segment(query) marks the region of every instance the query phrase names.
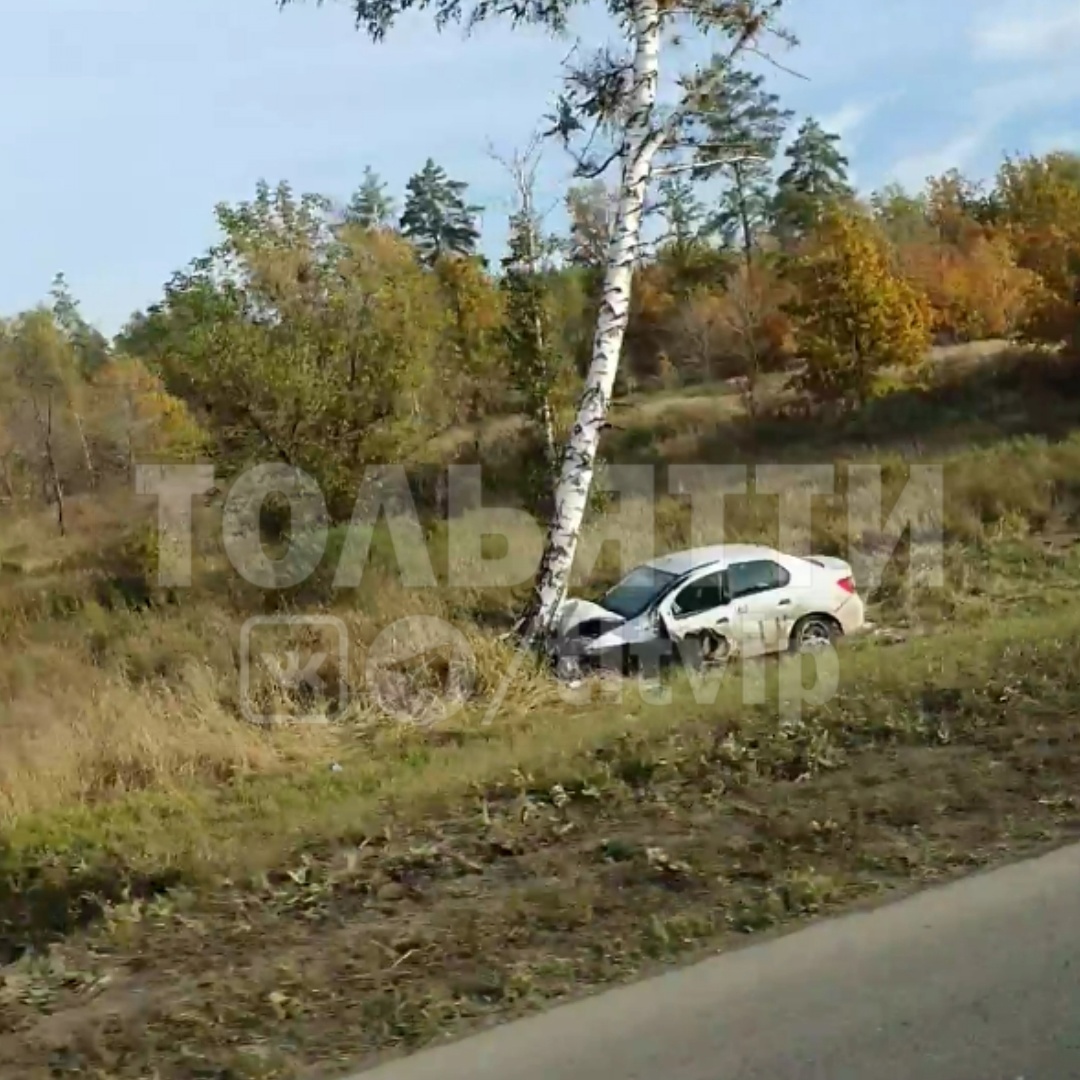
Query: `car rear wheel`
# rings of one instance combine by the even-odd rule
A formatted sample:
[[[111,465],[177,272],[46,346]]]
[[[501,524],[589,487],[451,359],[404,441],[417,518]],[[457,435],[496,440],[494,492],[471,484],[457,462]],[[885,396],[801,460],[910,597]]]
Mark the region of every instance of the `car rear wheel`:
[[[840,626],[835,620],[827,616],[818,614],[802,617],[793,629],[790,642],[790,651],[798,653],[811,653],[820,651],[833,645],[842,633]]]

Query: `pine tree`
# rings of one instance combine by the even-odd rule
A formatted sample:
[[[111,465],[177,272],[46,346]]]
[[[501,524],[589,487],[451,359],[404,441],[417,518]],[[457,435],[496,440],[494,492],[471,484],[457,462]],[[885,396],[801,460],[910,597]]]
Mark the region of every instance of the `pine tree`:
[[[345,211],[345,219],[347,224],[368,228],[385,228],[389,226],[394,217],[394,201],[386,192],[386,185],[370,166],[365,167],[361,184],[352,197]]]
[[[465,197],[467,186],[464,182],[451,180],[443,169],[429,158],[421,170],[409,179],[400,224],[402,233],[413,242],[426,262],[433,263],[442,255],[473,255],[479,240],[479,233],[474,218],[481,208],[467,203]]]
[[[679,254],[694,248],[701,239],[705,218],[705,209],[697,196],[693,180],[685,174],[663,176],[658,185],[657,207],[664,217],[666,228],[663,242]]]
[[[80,370],[83,375],[90,376],[109,360],[109,344],[107,339],[97,330],[86,322],[63,274],[58,272],[53,279],[51,291],[53,317],[56,323],[75,349],[78,357]]]
[[[779,107],[779,97],[764,89],[764,77],[739,70],[730,71],[722,81],[712,77],[710,68],[698,79],[713,89],[702,101],[699,117],[703,127],[697,159],[701,166],[698,175],[703,178],[721,177],[724,184],[718,207],[709,222],[710,231],[719,235],[725,244],[739,249],[748,268],[760,234],[768,224],[772,205],[773,165],[780,143],[792,113]],[[726,57],[713,57],[712,68],[726,66]]]
[[[848,179],[848,160],[839,149],[840,135],[826,132],[814,118],[807,118],[800,127],[794,140],[784,153],[789,163],[778,179],[774,210],[777,232],[784,241],[791,243],[808,234],[831,208],[853,197],[853,190]]]

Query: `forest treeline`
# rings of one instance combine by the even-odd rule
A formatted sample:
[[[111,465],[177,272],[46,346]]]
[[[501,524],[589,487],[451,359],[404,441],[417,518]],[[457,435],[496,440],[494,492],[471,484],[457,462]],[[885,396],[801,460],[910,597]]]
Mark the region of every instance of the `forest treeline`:
[[[340,201],[261,183],[250,201],[215,208],[220,241],[171,278],[159,302],[134,315],[112,342],[91,327],[60,276],[48,303],[0,322],[0,500],[48,502],[62,515],[65,496],[130,479],[137,461],[212,456],[229,468],[272,459],[303,467],[344,510],[365,465],[417,459],[438,433],[497,414],[522,414],[529,420],[529,460],[548,478],[589,362],[612,218],[613,193],[598,180],[573,186],[566,197],[566,231],[553,236],[535,207],[535,159],[524,154],[510,164],[518,196],[505,253],[496,261],[479,255],[482,240],[467,187],[430,160],[410,179],[398,204],[371,168],[349,200]],[[638,258],[619,391],[671,388],[738,377],[750,412],[767,407],[757,391],[762,374],[787,368],[807,409],[858,403],[916,377],[931,344],[1009,337],[1050,345],[1080,343],[1080,157],[1065,152],[1005,159],[992,184],[980,185],[951,170],[913,193],[892,185],[861,199],[853,189],[839,138],[808,119],[780,153],[791,116],[755,75],[726,82],[723,117],[710,116],[718,137],[753,151],[712,161],[704,149],[693,169],[660,177],[649,210],[654,240]]]

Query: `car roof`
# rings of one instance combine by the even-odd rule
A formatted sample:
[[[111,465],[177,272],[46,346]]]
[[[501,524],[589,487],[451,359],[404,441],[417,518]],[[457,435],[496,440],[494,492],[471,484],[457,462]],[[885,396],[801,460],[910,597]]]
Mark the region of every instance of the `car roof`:
[[[652,559],[643,565],[678,576],[709,565],[716,564],[718,569],[723,568],[733,563],[762,559],[776,560],[784,557],[775,549],[761,545],[745,544],[726,544],[700,547],[672,553]]]

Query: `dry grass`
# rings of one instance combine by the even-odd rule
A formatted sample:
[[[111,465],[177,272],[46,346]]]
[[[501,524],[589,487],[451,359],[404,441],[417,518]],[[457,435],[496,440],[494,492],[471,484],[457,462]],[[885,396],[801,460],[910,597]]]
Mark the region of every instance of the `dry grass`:
[[[283,612],[324,612],[342,620],[350,648],[344,666],[323,668],[327,686],[285,688],[255,659],[247,702],[260,716],[322,716],[332,724],[257,726],[243,711],[238,677],[240,627],[251,614],[263,614],[265,596],[239,582],[220,592],[223,557],[212,514],[202,523],[195,584],[182,603],[138,609],[119,602],[105,587],[114,576],[152,570],[121,565],[106,545],[93,546],[114,521],[99,508],[87,526],[58,541],[48,521],[21,520],[0,536],[0,634],[6,647],[0,669],[0,730],[7,750],[0,762],[0,820],[14,822],[24,815],[80,803],[94,803],[133,789],[158,789],[292,769],[303,763],[332,761],[355,734],[385,721],[385,709],[420,713],[446,692],[448,678],[459,678],[454,692],[476,707],[491,699],[515,657],[490,629],[507,627],[524,597],[534,563],[526,555],[541,542],[539,526],[520,518],[510,524],[507,549],[514,554],[505,585],[483,587],[492,565],[476,558],[491,522],[480,512],[465,520],[471,540],[457,553],[451,584],[445,527],[429,533],[430,560],[442,583],[438,588],[406,589],[394,575],[395,558],[384,535],[358,588],[335,594],[331,588],[337,566],[332,556],[313,582],[283,601]],[[946,498],[941,512],[930,506],[916,527],[925,534],[942,527],[947,539],[944,588],[912,589],[904,572],[887,576],[875,594],[874,619],[894,625],[933,625],[945,618],[976,625],[1018,596],[1033,595],[1044,608],[1067,598],[1075,572],[1069,546],[1046,548],[1036,540],[1042,533],[1070,539],[1080,464],[1080,440],[1052,444],[1031,439],[955,456],[945,462]],[[779,511],[775,497],[728,498],[721,515],[668,498],[654,506],[632,499],[586,531],[579,554],[575,587],[595,590],[654,552],[720,538],[778,543]],[[458,627],[471,660],[465,671],[444,649],[402,669],[382,653],[377,679],[369,672],[370,647],[394,622],[411,619],[398,634],[423,632],[425,616]],[[874,551],[873,513],[860,511],[860,500],[837,498],[816,506],[808,547],[848,555],[851,542]],[[557,690],[528,665],[520,669],[502,708],[511,713],[550,704]],[[315,632],[304,626],[265,630],[261,652],[311,654]],[[882,459],[885,512],[907,482],[906,462]]]

